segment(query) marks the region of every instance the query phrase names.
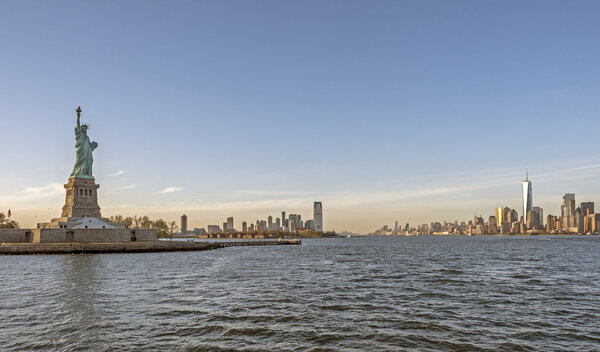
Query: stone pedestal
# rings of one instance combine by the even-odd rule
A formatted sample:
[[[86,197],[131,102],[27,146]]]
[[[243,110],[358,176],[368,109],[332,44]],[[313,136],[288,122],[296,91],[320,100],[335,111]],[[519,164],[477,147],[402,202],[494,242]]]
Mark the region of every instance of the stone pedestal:
[[[67,184],[64,185],[66,192],[66,197],[65,204],[62,209],[61,218],[77,218],[92,217],[100,219],[101,218],[100,208],[98,204],[97,191],[99,187],[93,178],[82,178],[72,177]]]

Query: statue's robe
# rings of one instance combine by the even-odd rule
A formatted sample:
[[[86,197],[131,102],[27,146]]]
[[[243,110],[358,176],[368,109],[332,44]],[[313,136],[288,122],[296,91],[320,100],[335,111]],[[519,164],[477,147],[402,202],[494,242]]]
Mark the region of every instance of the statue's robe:
[[[71,175],[73,177],[92,177],[92,166],[93,160],[92,151],[96,148],[92,144],[86,132],[85,133],[81,127],[75,127],[76,146],[75,144],[76,152],[76,160],[73,171]]]

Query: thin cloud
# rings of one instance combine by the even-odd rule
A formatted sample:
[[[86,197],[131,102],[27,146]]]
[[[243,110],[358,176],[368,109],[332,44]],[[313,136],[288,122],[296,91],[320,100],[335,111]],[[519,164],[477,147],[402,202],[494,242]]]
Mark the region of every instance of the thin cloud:
[[[59,183],[51,183],[44,186],[30,186],[12,194],[13,195],[2,196],[2,202],[10,203],[14,203],[27,202],[35,200],[40,200],[46,198],[57,197],[60,195],[64,195],[65,190],[63,184]]]
[[[124,190],[136,188],[136,185],[128,185],[130,186],[125,186],[121,187],[113,188],[113,190]]]
[[[51,195],[64,192],[64,186],[59,183],[51,183],[45,186],[35,187],[27,187],[18,193],[23,195],[30,196],[44,196]]]
[[[183,188],[181,187],[173,186],[169,186],[171,187],[166,187],[166,188],[156,193],[160,194],[169,193],[177,192],[183,190]]]
[[[122,171],[119,171],[115,173],[107,175],[108,176],[110,177],[115,176],[121,175],[125,173],[127,171],[123,170],[120,170]]]

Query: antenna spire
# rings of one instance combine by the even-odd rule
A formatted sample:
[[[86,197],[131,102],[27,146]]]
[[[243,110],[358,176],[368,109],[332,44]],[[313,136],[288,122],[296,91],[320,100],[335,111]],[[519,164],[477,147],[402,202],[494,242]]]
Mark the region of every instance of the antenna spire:
[[[528,181],[528,170],[526,167],[526,181]]]

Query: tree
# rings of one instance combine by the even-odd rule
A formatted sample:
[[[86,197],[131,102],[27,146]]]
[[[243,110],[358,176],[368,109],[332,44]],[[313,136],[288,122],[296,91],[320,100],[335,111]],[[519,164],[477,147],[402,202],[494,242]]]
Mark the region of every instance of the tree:
[[[174,233],[178,231],[178,227],[176,221],[172,221],[168,223],[168,231],[171,241],[172,241]]]
[[[140,228],[152,228],[152,222],[149,218],[148,216],[142,216],[144,217],[140,217]]]
[[[155,220],[157,221],[152,222],[152,228],[156,230],[157,232],[157,236],[159,237],[163,237],[168,233],[169,227],[166,221],[162,219]]]
[[[6,217],[4,213],[0,213],[0,229],[17,229],[19,228],[19,224],[15,221],[11,220]]]
[[[119,223],[123,223],[124,221],[124,220],[123,216],[119,215],[115,215],[117,216],[112,216],[108,219],[112,222]]]

